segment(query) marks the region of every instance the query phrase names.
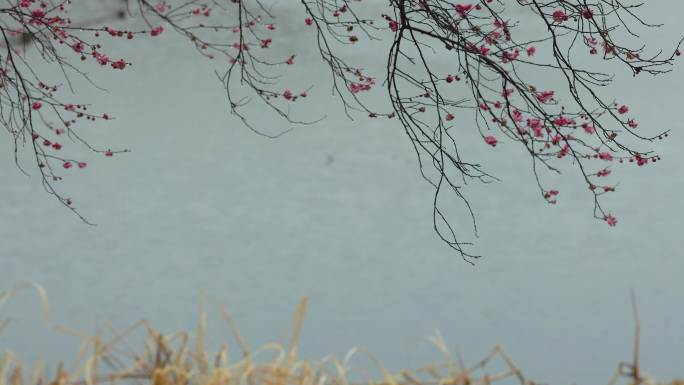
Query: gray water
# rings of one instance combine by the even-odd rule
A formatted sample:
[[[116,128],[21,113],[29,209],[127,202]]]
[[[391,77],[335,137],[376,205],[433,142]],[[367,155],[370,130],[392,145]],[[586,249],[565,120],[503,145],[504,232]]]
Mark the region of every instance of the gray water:
[[[226,305],[249,344],[254,347],[280,337],[301,295],[311,299],[299,351],[304,357],[319,358],[329,353],[341,356],[354,346],[365,346],[391,369],[414,367],[440,358],[425,338],[439,329],[451,347],[463,351],[466,361],[474,362],[500,342],[532,379],[562,384],[607,382],[619,360],[630,360],[633,328],[628,290],[637,290],[642,324],[642,365],[662,381],[682,374],[684,366],[684,263],[681,251],[684,224],[681,92],[684,87],[683,68],[661,78],[633,78],[620,72],[613,91],[638,114],[643,129],[674,129],[669,139],[656,145],[664,160],[643,169],[625,167],[619,170],[620,190],[605,203],[620,219],[614,230],[591,217],[592,200],[569,170],[558,206],[547,205],[539,198],[527,159],[505,142],[492,151],[479,141],[464,145],[482,148],[481,162],[503,182],[469,189],[481,231],[474,250],[485,257],[470,267],[438,240],[432,230],[432,190],[419,176],[412,148],[402,129],[390,121],[345,118],[332,98],[321,98],[318,109],[328,111],[327,119],[271,141],[253,134],[227,113],[224,94],[209,65],[194,55],[191,49],[169,37],[158,45],[144,45],[126,54],[135,64],[122,75],[107,70],[97,78],[110,92],[84,91],[87,98],[116,116],[109,124],[88,129],[92,143],[130,148],[133,152],[108,159],[89,157],[90,166],[61,183],[83,213],[98,226],[88,227],[43,192],[36,177],[26,178],[13,165],[10,152],[2,151],[0,197],[0,286],[4,288],[29,280],[47,288],[51,303],[51,324],[42,323],[38,298],[26,291],[2,310],[13,322],[0,336],[0,349],[10,348],[29,361],[41,356],[52,363],[72,357],[80,341],[56,333],[50,325],[59,324],[93,333],[107,322],[122,328],[144,317],[165,332],[195,327],[202,293]],[[648,4],[647,16],[668,26],[649,36],[654,42],[675,40],[683,2],[664,1]],[[217,341],[229,335],[215,313],[210,324]],[[306,76],[327,79],[324,67],[311,66]]]

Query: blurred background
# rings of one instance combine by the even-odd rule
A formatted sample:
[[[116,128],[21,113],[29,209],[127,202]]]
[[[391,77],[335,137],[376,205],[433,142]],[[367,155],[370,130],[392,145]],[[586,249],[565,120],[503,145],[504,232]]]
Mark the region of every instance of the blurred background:
[[[87,218],[98,225],[89,227],[44,192],[34,171],[28,178],[14,166],[8,133],[2,132],[0,203],[0,289],[28,280],[43,285],[50,295],[52,324],[42,322],[39,297],[25,291],[2,310],[11,323],[0,335],[0,348],[14,350],[24,361],[46,358],[48,366],[72,359],[80,340],[57,333],[48,325],[58,324],[93,333],[108,323],[120,329],[144,317],[165,332],[195,327],[202,295],[225,304],[251,347],[280,338],[301,295],[311,297],[299,351],[304,357],[319,358],[329,353],[342,356],[353,346],[365,346],[393,371],[435,361],[440,355],[425,339],[438,328],[452,348],[462,351],[467,362],[474,362],[500,342],[532,379],[562,384],[607,382],[618,361],[631,359],[633,327],[628,288],[636,289],[642,321],[642,366],[662,381],[681,375],[684,361],[684,260],[682,256],[684,165],[681,91],[684,87],[684,68],[663,76],[634,78],[620,67],[610,93],[631,107],[645,131],[673,130],[668,140],[654,144],[664,160],[643,168],[618,166],[619,190],[604,203],[621,221],[614,229],[592,218],[592,199],[570,167],[559,184],[559,204],[551,207],[540,199],[526,155],[505,140],[493,151],[476,136],[465,138],[462,146],[481,156],[478,160],[503,182],[485,186],[471,185],[468,192],[480,229],[473,250],[485,257],[470,266],[438,240],[432,229],[432,188],[420,178],[413,148],[401,127],[391,120],[347,119],[329,92],[329,76],[307,37],[287,41],[298,53],[302,81],[316,84],[306,108],[328,115],[319,123],[303,126],[274,141],[255,135],[229,114],[224,91],[214,72],[214,64],[199,57],[187,43],[169,33],[160,40],[109,44],[134,64],[123,72],[107,70],[91,74],[107,92],[83,86],[77,93],[117,119],[82,129],[82,134],[95,144],[133,150],[111,158],[92,156],[87,169],[75,171],[60,184]],[[643,37],[648,43],[670,47],[684,31],[679,20],[684,2],[652,2],[642,9],[647,20],[666,24]],[[282,34],[305,37],[302,13],[295,3],[283,6]],[[210,306],[210,337],[217,343],[228,337],[227,329]],[[385,60],[384,53],[361,46],[353,54],[370,63]],[[472,121],[463,118],[463,130],[471,130]],[[467,228],[469,219],[453,219]]]

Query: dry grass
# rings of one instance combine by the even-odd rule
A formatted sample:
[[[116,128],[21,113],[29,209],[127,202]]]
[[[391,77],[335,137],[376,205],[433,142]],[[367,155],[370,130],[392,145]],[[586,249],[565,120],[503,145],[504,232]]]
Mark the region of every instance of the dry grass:
[[[211,355],[205,347],[206,325],[206,313],[201,310],[199,326],[195,333],[181,332],[165,335],[156,330],[147,321],[140,321],[120,333],[110,329],[108,337],[87,335],[59,327],[62,332],[78,336],[83,342],[80,352],[70,370],[60,363],[56,373],[45,373],[40,362],[32,370],[25,370],[10,351],[0,356],[0,385],[113,385],[117,384],[146,385],[486,385],[496,382],[517,382],[521,385],[534,385],[515,364],[502,347],[496,346],[483,360],[467,367],[459,357],[454,359],[440,335],[432,337],[431,341],[444,357],[444,361],[413,370],[404,370],[398,373],[391,373],[370,353],[361,349],[352,349],[342,360],[329,356],[317,361],[300,359],[297,354],[297,346],[308,301],[303,297],[291,321],[292,333],[288,344],[267,344],[253,351],[248,348],[224,307],[217,305],[237,344],[241,358],[232,362],[227,344]],[[620,363],[610,385],[622,380],[631,385],[647,385],[656,384],[653,379],[639,369],[638,360],[639,325],[633,296],[636,330],[633,363]],[[355,383],[348,381],[351,358],[360,354],[366,355],[379,372],[378,379]],[[137,352],[127,342],[138,331],[143,331],[145,348]],[[40,296],[43,302],[44,317],[48,318],[48,302],[46,293],[39,285],[31,284]],[[5,302],[15,294],[19,287],[0,293],[0,311]],[[494,374],[486,374],[485,370],[491,370],[494,361],[502,370]],[[684,380],[674,380],[669,385],[684,385]],[[0,333],[4,324],[0,320]]]

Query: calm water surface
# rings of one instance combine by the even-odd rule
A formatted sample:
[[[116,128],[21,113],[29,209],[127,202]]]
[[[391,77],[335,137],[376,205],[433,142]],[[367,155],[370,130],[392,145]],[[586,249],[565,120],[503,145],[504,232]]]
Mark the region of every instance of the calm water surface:
[[[120,328],[144,317],[166,332],[195,327],[201,293],[226,304],[252,347],[280,337],[301,295],[311,299],[299,353],[315,359],[329,353],[341,356],[352,346],[366,346],[391,369],[417,366],[439,358],[425,338],[439,328],[448,343],[473,362],[501,342],[532,379],[562,384],[607,382],[617,361],[630,359],[633,328],[628,289],[636,288],[643,320],[643,367],[663,380],[682,374],[684,360],[684,258],[681,252],[684,232],[682,104],[683,68],[663,78],[632,79],[621,73],[613,93],[640,115],[641,127],[673,128],[669,140],[658,144],[664,160],[646,169],[626,168],[621,172],[619,191],[606,204],[621,220],[614,230],[591,218],[591,199],[580,186],[563,185],[560,204],[551,208],[540,200],[526,159],[505,143],[491,152],[479,141],[464,142],[465,148],[481,147],[483,164],[504,182],[469,190],[481,226],[476,251],[486,256],[472,268],[438,241],[431,230],[431,189],[419,176],[412,148],[400,127],[384,121],[348,120],[337,111],[335,101],[321,96],[317,109],[330,111],[324,122],[300,128],[275,141],[252,134],[226,113],[225,97],[209,66],[192,55],[192,50],[170,39],[129,53],[135,64],[125,76],[103,75],[101,82],[111,93],[88,96],[118,117],[110,125],[93,127],[88,135],[94,142],[129,147],[132,153],[110,159],[90,158],[90,167],[64,183],[82,210],[97,226],[86,226],[42,192],[36,177],[26,178],[13,165],[7,150],[1,153],[0,287],[28,280],[40,283],[50,292],[53,322],[92,332],[109,321]],[[26,291],[2,311],[14,321],[0,336],[0,349],[10,348],[28,360],[43,357],[53,364],[77,351],[78,340],[59,335],[40,321],[39,300]],[[648,17],[669,25],[651,38],[671,41],[684,7],[680,1],[649,2]],[[210,319],[216,341],[227,337],[228,331],[215,314]],[[303,75],[327,79],[324,68],[310,66]]]

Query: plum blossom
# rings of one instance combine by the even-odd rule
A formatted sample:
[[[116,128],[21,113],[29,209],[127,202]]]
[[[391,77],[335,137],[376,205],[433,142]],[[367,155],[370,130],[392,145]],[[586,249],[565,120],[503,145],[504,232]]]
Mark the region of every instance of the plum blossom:
[[[45,10],[41,8],[38,8],[33,10],[32,9],[31,14],[32,18],[37,19],[43,18],[46,14]]]
[[[542,124],[540,120],[535,118],[531,118],[527,120],[527,125],[534,131],[535,137],[542,137],[543,135],[543,131]]]
[[[598,170],[597,175],[596,173],[597,177],[605,177],[611,174],[611,170],[607,169],[603,169],[599,171]]]
[[[606,222],[610,227],[614,227],[616,226],[618,222],[616,218],[611,214],[607,214],[604,219]]]
[[[589,124],[587,123],[583,123],[582,126],[583,130],[588,134],[592,134],[595,132],[595,128]]]
[[[85,46],[82,42],[78,41],[75,41],[71,46],[74,51],[78,53],[82,53],[85,47]]]
[[[554,189],[546,191],[545,191],[543,195],[546,200],[550,203],[552,204],[556,204],[557,202],[558,201],[554,198],[559,194],[559,191]]]
[[[522,112],[516,109],[511,113],[513,121],[517,122],[521,122],[523,120],[523,116]]]
[[[558,23],[560,23],[564,22],[568,20],[568,16],[566,14],[563,10],[557,10],[553,12],[552,16],[554,21]]]
[[[109,58],[107,55],[99,53],[96,53],[95,56],[96,61],[101,65],[105,65],[109,62]]]
[[[537,99],[542,103],[548,103],[553,100],[553,99],[555,92],[551,90],[546,90],[548,91],[543,91],[539,94],[537,95]]]
[[[464,4],[466,5],[460,4],[456,4],[455,7],[457,13],[463,17],[465,16],[465,14],[473,9],[473,5],[471,4]]]
[[[562,115],[561,115],[553,121],[554,124],[558,126],[568,126],[574,123],[574,121]]]
[[[157,36],[161,34],[164,30],[163,26],[157,26],[159,27],[155,27],[150,30],[150,35],[153,36]]]

